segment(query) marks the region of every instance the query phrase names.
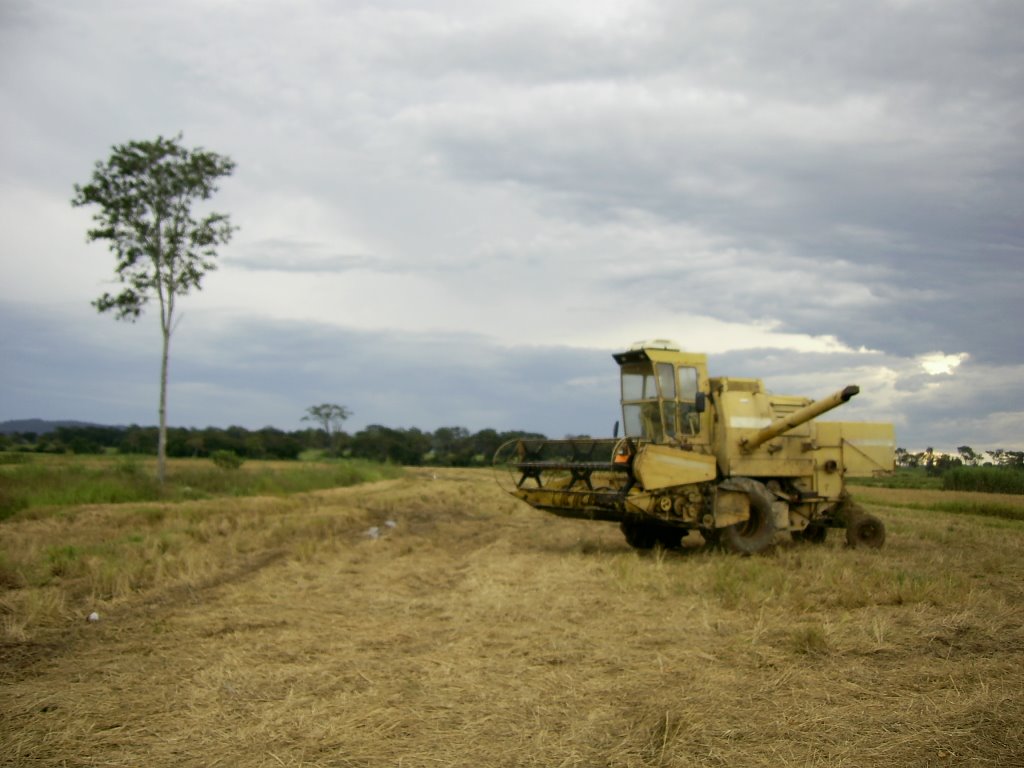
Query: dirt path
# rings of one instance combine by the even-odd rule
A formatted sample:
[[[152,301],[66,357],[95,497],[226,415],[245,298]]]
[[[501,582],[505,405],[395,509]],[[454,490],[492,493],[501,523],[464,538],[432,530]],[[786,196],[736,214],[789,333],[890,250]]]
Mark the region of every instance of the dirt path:
[[[19,665],[0,693],[0,764],[42,766],[353,766],[1024,765],[1024,631],[1020,605],[1024,524],[985,529],[956,518],[887,510],[891,541],[881,553],[852,552],[835,541],[748,560],[706,552],[639,556],[626,547],[615,527],[547,517],[503,497],[484,473],[451,471],[318,495],[314,510],[288,512],[336,521],[319,536],[301,536],[259,553],[223,577],[112,604],[99,622],[68,626],[63,641]],[[974,546],[985,549],[984,563],[971,558]]]

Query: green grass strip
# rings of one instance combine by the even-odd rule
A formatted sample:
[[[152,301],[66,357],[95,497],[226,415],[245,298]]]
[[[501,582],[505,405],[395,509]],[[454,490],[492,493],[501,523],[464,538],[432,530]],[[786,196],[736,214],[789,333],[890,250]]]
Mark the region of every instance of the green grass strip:
[[[963,502],[959,501],[943,502],[931,502],[926,504],[910,502],[898,502],[875,500],[867,500],[866,503],[875,506],[910,509],[929,512],[936,511],[961,515],[972,515],[1024,522],[1024,509],[1011,506],[981,502]]]

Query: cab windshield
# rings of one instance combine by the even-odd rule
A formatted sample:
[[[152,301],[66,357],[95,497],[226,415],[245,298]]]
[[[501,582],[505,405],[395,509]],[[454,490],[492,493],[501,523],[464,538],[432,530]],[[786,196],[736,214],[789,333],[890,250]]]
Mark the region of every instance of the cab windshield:
[[[683,435],[689,436],[699,433],[699,418],[696,408],[696,394],[698,390],[697,368],[684,366],[677,368],[670,363],[637,362],[623,365],[621,369],[621,390],[625,436],[660,442]]]

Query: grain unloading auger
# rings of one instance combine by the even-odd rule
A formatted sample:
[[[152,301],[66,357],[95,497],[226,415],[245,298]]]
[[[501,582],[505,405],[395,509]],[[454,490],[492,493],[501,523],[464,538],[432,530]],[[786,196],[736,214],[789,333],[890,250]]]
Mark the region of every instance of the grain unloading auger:
[[[845,528],[847,541],[854,546],[881,547],[885,538],[884,524],[854,503],[845,489],[844,478],[888,473],[894,469],[894,434],[892,424],[856,422],[820,422],[813,420],[857,395],[860,388],[851,385],[821,400],[768,394],[759,379],[707,376],[706,355],[682,352],[675,344],[659,341],[640,343],[614,357],[620,368],[624,437],[603,439],[518,439],[500,446],[493,459],[499,480],[508,492],[536,508],[566,517],[619,522],[629,544],[637,548],[678,547],[685,535],[698,530],[705,540],[741,553],[757,553],[772,547],[782,536],[814,542],[824,541],[829,528]]]

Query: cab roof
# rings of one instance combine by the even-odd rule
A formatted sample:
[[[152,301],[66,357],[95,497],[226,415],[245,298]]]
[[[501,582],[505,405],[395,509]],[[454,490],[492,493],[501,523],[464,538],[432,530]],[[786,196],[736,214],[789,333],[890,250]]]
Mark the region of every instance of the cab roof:
[[[613,354],[613,357],[620,366],[624,364],[650,361],[695,364],[706,364],[706,356],[698,353],[685,353],[678,343],[663,339],[655,339],[634,343],[627,351]]]

